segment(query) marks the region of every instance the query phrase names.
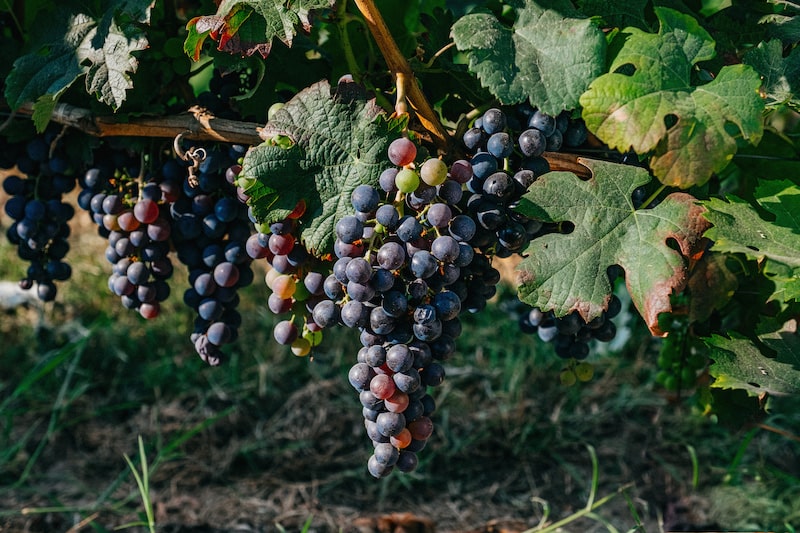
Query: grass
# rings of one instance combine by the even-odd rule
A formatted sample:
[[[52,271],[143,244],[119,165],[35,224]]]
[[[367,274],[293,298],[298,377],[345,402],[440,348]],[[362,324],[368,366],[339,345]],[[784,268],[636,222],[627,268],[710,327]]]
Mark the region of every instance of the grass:
[[[122,308],[105,287],[105,264],[95,235],[79,232],[73,251],[74,279],[60,286],[58,303],[7,312],[0,324],[3,343],[0,383],[0,493],[4,500],[0,527],[59,532],[86,526],[102,532],[140,521],[158,530],[194,525],[232,529],[237,523],[296,531],[346,531],[355,518],[408,511],[436,520],[439,531],[462,531],[491,523],[513,524],[519,532],[537,527],[581,531],[655,531],[684,523],[742,530],[796,528],[800,503],[800,445],[789,437],[800,428],[797,399],[776,398],[765,425],[786,433],[755,427],[744,433],[732,432],[693,412],[689,403],[673,403],[654,386],[654,359],[648,338],[634,329],[631,350],[594,357],[595,377],[590,383],[567,389],[558,384],[562,364],[549,348],[522,334],[499,306],[466,318],[457,353],[447,364],[448,379],[437,391],[436,433],[420,456],[421,467],[412,474],[375,481],[365,471],[368,450],[357,398],[345,379],[358,347],[353,334],[331,331],[312,360],[295,357],[271,340],[272,318],[263,311],[264,289],[260,282],[242,292],[243,328],[223,368],[205,368],[187,339],[192,317],[179,301],[186,276],[178,270],[164,315],[150,324]],[[0,241],[0,279],[16,279],[23,269],[6,241]],[[684,507],[702,517],[680,514]]]

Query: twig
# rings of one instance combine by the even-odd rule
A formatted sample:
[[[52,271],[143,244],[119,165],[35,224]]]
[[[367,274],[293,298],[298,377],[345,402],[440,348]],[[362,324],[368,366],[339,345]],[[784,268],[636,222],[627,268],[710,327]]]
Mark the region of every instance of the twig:
[[[422,125],[432,136],[434,142],[438,148],[444,151],[448,150],[450,138],[415,79],[414,74],[409,64],[400,51],[373,0],[355,0],[356,5],[363,16],[388,65],[393,74],[403,74],[409,102]]]

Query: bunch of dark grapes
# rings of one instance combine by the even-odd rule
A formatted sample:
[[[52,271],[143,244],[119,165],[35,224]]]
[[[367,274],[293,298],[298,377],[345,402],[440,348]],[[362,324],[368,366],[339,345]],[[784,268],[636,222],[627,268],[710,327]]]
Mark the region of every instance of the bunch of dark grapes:
[[[418,463],[416,453],[423,449],[433,430],[431,417],[436,405],[427,388],[441,385],[445,375],[442,363],[455,351],[455,341],[461,332],[460,314],[466,310],[477,311],[484,307],[487,298],[493,296],[499,275],[485,256],[476,252],[470,242],[476,229],[474,221],[458,209],[464,182],[470,177],[462,172],[448,173],[447,164],[437,159],[429,159],[415,167],[416,146],[404,137],[390,144],[388,156],[393,165],[380,178],[380,190],[368,185],[360,185],[353,190],[350,198],[354,213],[336,221],[334,251],[337,259],[321,286],[326,297],[315,303],[312,315],[315,324],[323,328],[339,324],[359,330],[362,347],[349,374],[350,383],[359,392],[367,433],[375,449],[368,461],[368,470],[375,477],[384,477],[394,469],[406,472],[415,469]]]
[[[252,231],[243,194],[234,184],[241,168],[237,163],[245,148],[234,146],[225,151],[207,149],[205,156],[199,164],[196,184],[189,183],[187,170],[174,160],[166,164],[161,173],[177,176],[183,174],[182,195],[168,207],[174,224],[172,238],[179,260],[188,267],[190,287],[184,292],[183,301],[197,313],[191,339],[199,356],[210,365],[219,365],[224,357],[221,347],[237,339],[241,316],[237,309],[239,302],[238,290],[252,283],[254,276],[248,251],[248,241]]]
[[[575,147],[585,142],[588,134],[583,122],[571,120],[566,112],[554,117],[527,106],[517,106],[515,114],[510,116],[500,108],[492,108],[476,119],[473,126],[464,133],[462,141],[471,157],[468,161],[459,161],[454,165],[472,174],[465,187],[472,194],[465,197],[463,206],[478,223],[477,232],[472,244],[500,258],[521,252],[532,238],[558,229],[554,226],[528,219],[513,210],[516,203],[538,177],[550,170],[549,162],[543,157],[545,152],[559,151],[564,146]]]
[[[147,176],[142,172],[140,155],[102,145],[94,155],[95,166],[87,170],[80,182],[82,190],[78,198],[79,206],[89,211],[100,235],[109,241],[104,256],[113,266],[107,285],[111,292],[120,297],[123,307],[137,311],[145,320],[154,318],[160,314],[160,304],[170,295],[170,288],[166,280],[172,276],[173,266],[169,257],[172,228],[169,216],[169,202],[174,201],[179,191],[177,183],[156,175]]]
[[[486,111],[463,136],[462,141],[472,156],[469,161],[458,162],[459,166],[471,168],[472,176],[466,183],[467,189],[473,193],[464,204],[466,210],[478,222],[478,231],[472,245],[504,258],[514,253],[523,253],[530,240],[547,233],[566,230],[568,228],[529,219],[515,211],[516,204],[538,177],[551,170],[544,153],[558,151],[565,147],[575,148],[586,142],[589,133],[581,120],[572,120],[566,112],[554,117],[525,105],[516,107],[511,115],[496,107]],[[561,377],[563,383],[574,383],[577,378],[584,381],[591,379],[591,364],[575,362],[584,360],[589,354],[589,342],[594,339],[606,342],[614,338],[617,330],[611,320],[620,310],[620,301],[613,297],[605,314],[587,324],[576,312],[559,318],[552,313],[532,307],[521,313],[520,326],[524,333],[537,333],[543,342],[553,342],[557,355],[570,361]]]
[[[5,206],[5,211],[14,221],[7,231],[7,238],[17,249],[19,257],[29,263],[26,275],[20,282],[21,287],[29,289],[36,285],[37,297],[43,301],[51,301],[56,297],[57,289],[55,282],[67,280],[71,275],[71,266],[64,260],[69,248],[67,239],[70,233],[69,220],[74,216],[74,207],[63,200],[64,195],[75,188],[76,180],[74,170],[60,148],[56,131],[48,130],[45,134],[35,137],[23,145],[18,142],[16,148],[8,148],[12,161],[2,161],[4,168],[10,168],[16,161],[16,172],[8,173],[3,182],[3,188],[10,197]]]

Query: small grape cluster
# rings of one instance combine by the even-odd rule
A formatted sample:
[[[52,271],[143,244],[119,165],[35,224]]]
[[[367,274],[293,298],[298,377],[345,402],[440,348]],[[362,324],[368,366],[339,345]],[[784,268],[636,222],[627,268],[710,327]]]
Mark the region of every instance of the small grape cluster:
[[[478,230],[473,245],[500,258],[521,252],[532,238],[555,229],[555,227],[523,216],[513,210],[520,198],[537,178],[551,169],[543,154],[547,151],[559,151],[564,145],[573,147],[585,142],[588,134],[583,122],[571,120],[566,112],[554,117],[527,106],[517,106],[517,115],[511,115],[498,108],[491,108],[475,120],[474,125],[463,134],[462,142],[472,157],[467,161],[456,162],[458,167],[470,166],[472,176],[466,183],[466,189],[473,194],[465,198],[465,208],[478,223]]]
[[[79,206],[90,212],[100,235],[109,241],[104,256],[113,267],[107,284],[111,292],[120,297],[123,307],[137,311],[145,319],[153,319],[160,314],[160,304],[170,295],[170,288],[166,280],[172,276],[173,266],[169,257],[171,229],[168,201],[177,193],[178,183],[153,177],[144,179],[138,155],[104,146],[95,152],[95,166],[87,170],[79,181],[82,189],[78,199]]]
[[[358,185],[349,197],[355,214],[342,217],[336,222],[334,250],[337,259],[321,286],[325,297],[313,303],[312,322],[322,328],[339,324],[359,330],[362,347],[349,374],[350,383],[359,392],[366,431],[375,449],[368,462],[368,469],[374,477],[384,477],[394,469],[406,472],[413,470],[418,464],[416,453],[423,449],[433,430],[432,416],[436,405],[427,388],[441,385],[446,375],[442,363],[455,351],[455,340],[461,333],[460,313],[482,309],[494,292],[500,276],[483,254],[477,253],[470,242],[476,231],[475,221],[457,207],[463,195],[463,185],[471,176],[468,166],[448,169],[443,161],[431,157],[416,167],[416,145],[403,137],[390,144],[388,157],[393,166],[386,169],[379,178],[380,190],[370,185]]]
[[[37,297],[43,301],[50,301],[56,298],[57,290],[55,282],[69,279],[72,272],[70,265],[64,260],[69,249],[67,239],[70,233],[69,222],[74,215],[74,207],[64,200],[64,195],[73,190],[77,184],[74,170],[60,148],[55,131],[49,130],[42,135],[35,137],[25,144],[23,153],[16,153],[24,148],[20,146],[14,149],[18,170],[24,177],[14,172],[8,173],[3,182],[4,191],[11,196],[5,205],[5,212],[13,221],[6,234],[9,241],[16,246],[19,257],[29,263],[26,275],[20,282],[21,288],[30,289],[36,284]],[[10,168],[3,162],[4,168]]]
[[[287,218],[270,225],[270,234],[258,233],[255,238],[265,250],[263,254],[271,268],[266,275],[265,282],[270,292],[267,303],[270,311],[277,315],[283,315],[291,313],[291,317],[280,321],[273,327],[273,336],[279,344],[290,346],[293,353],[299,357],[309,355],[312,348],[318,346],[322,340],[322,327],[315,322],[312,316],[313,307],[324,297],[323,283],[330,270],[329,262],[318,259],[308,252],[297,235],[297,220],[305,211],[306,203],[302,200]]]
[[[179,260],[189,268],[189,287],[184,291],[183,302],[197,313],[191,338],[198,355],[210,365],[219,365],[224,357],[221,347],[236,340],[242,319],[237,309],[240,300],[238,290],[249,285],[254,278],[248,246],[252,231],[243,192],[234,185],[242,167],[237,163],[245,148],[235,145],[226,151],[208,149],[198,166],[197,183],[192,185],[186,177],[183,182],[183,194],[169,207],[174,224],[173,241]],[[180,165],[173,160],[169,172],[179,172]]]
[[[657,360],[658,371],[656,375],[656,382],[662,386],[668,391],[679,391],[692,388],[697,384],[698,376],[706,367],[708,360],[698,348],[690,337],[689,329],[690,325],[687,315],[674,316],[669,327],[669,333],[664,339]]]

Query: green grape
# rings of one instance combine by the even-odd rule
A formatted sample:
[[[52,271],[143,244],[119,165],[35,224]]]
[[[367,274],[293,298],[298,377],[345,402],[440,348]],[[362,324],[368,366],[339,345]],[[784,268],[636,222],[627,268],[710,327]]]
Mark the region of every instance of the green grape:
[[[591,380],[594,373],[594,369],[591,363],[585,362],[581,362],[574,367],[574,372],[578,379],[582,382],[587,382]]]
[[[419,175],[414,170],[408,169],[401,169],[395,177],[395,184],[400,191],[404,193],[412,193],[418,188],[420,180]]]
[[[561,372],[559,377],[561,384],[568,387],[572,386],[576,383],[577,379],[576,373],[570,369],[566,369]]]
[[[302,333],[302,338],[306,339],[310,344],[311,347],[315,347],[319,345],[322,341],[323,335],[322,331],[313,331],[306,329]]]
[[[696,381],[696,373],[694,369],[688,367],[684,367],[681,372],[681,382],[682,386],[687,387],[693,386]]]
[[[296,301],[301,302],[307,300],[310,295],[310,293],[303,283],[296,283],[295,293],[294,291],[293,297]]]
[[[677,390],[678,386],[677,379],[675,375],[669,374],[664,380],[663,387],[668,390],[673,391]]]
[[[310,342],[304,338],[300,337],[291,342],[291,350],[293,354],[299,357],[307,356],[310,352],[311,346]]]
[[[273,104],[268,108],[268,115],[267,113],[268,120],[272,120],[274,117],[275,113],[279,110],[284,107],[285,103],[277,102]]]
[[[420,169],[420,178],[427,184],[433,186],[439,185],[445,181],[447,177],[447,165],[442,160],[431,158],[424,162]]]
[[[660,370],[656,375],[655,381],[659,384],[663,386],[664,386],[667,380],[670,376],[672,374],[666,370]]]

